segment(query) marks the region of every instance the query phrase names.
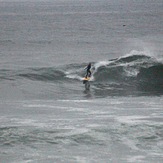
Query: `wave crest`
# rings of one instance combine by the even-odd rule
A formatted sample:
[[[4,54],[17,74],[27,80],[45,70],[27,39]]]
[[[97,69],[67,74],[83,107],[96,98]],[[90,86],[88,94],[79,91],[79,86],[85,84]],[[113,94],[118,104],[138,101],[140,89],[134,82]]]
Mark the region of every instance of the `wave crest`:
[[[126,56],[112,60],[108,61],[108,64],[98,66],[95,73],[94,74],[94,78],[96,83],[96,87],[101,90],[106,92],[106,89],[110,88],[109,92],[111,93],[111,90],[113,90],[113,93],[120,94],[122,91],[124,95],[124,93],[128,92],[132,94],[137,93],[147,93],[152,94],[150,93],[159,94],[163,94],[163,64],[159,62],[154,58],[149,56],[143,55],[129,55],[131,56]],[[117,91],[114,90],[119,90]]]

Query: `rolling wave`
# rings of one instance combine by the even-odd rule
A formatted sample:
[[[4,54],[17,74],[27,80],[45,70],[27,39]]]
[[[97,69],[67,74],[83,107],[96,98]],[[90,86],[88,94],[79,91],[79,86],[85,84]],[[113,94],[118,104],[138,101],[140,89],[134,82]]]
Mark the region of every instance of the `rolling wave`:
[[[155,81],[157,75],[158,80],[161,81],[162,81],[163,77],[162,70],[163,64],[158,62],[157,61],[157,60],[151,57],[143,55],[132,55],[134,56],[129,56],[121,58],[116,59],[106,65],[102,65],[97,69],[99,70],[95,73],[95,77],[97,81],[105,81],[103,82],[110,81],[114,81],[118,82],[122,81],[129,82],[134,80],[138,82],[141,81],[146,78],[147,80],[149,79],[151,80],[147,82],[151,82]],[[147,77],[151,76],[150,77],[150,78]]]
[[[63,71],[62,70],[58,70],[54,68],[36,68],[34,69],[28,69],[28,71],[26,72],[21,73],[17,74],[20,78],[21,77],[26,78],[31,80],[46,81],[59,81],[63,80],[64,76],[65,76]]]
[[[163,63],[159,62],[155,59],[142,53],[143,54],[138,54],[133,54],[110,60],[93,63],[92,72],[92,78],[91,78],[93,89],[97,92],[100,90],[104,91],[108,90],[114,92],[115,94],[119,94],[121,89],[121,92],[135,92],[139,92],[143,93],[148,91],[149,93],[154,92],[158,94],[163,94]],[[71,64],[56,68],[54,67],[30,68],[19,71],[5,70],[4,69],[0,70],[0,80],[10,80],[25,79],[34,81],[49,82],[61,82],[65,84],[71,82],[77,82],[81,81],[85,73],[84,67],[88,64],[86,62],[81,64]]]
[[[151,95],[149,94],[154,94],[158,95],[163,94],[163,63],[157,61],[156,59],[149,56],[138,54],[140,55],[134,55],[126,56],[109,61],[108,60],[108,64],[98,66],[98,68],[94,74],[94,77],[96,82],[96,86],[106,92],[106,88],[110,88],[109,92],[113,91],[113,94],[121,94],[122,92],[122,95],[127,94],[146,94]]]

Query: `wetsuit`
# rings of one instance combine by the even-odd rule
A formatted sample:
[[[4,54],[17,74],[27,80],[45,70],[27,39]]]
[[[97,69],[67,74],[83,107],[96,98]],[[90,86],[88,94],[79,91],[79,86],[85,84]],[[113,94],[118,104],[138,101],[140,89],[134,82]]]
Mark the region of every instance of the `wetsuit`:
[[[91,66],[91,64],[89,64],[86,69],[87,69],[86,77],[86,79],[88,75],[90,78],[91,74],[91,70],[90,72]]]

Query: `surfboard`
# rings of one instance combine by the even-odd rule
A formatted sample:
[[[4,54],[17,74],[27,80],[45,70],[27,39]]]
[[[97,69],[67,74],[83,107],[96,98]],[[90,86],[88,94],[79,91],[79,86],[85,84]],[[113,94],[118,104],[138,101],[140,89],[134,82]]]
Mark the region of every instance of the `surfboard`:
[[[90,77],[86,77],[88,78],[84,77],[83,80],[84,81],[89,81],[90,79]]]
[[[84,84],[90,80],[90,77],[86,77],[88,78],[84,77],[83,80],[83,84]]]

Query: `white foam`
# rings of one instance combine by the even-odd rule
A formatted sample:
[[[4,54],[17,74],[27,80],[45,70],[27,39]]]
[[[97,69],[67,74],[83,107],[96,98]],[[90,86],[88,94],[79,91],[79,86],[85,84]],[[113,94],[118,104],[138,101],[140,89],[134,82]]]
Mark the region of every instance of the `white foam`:
[[[83,77],[80,76],[76,74],[69,74],[65,76],[68,77],[66,78],[81,80],[79,81],[83,81]],[[89,81],[94,81],[94,76],[92,75]]]
[[[141,51],[143,50],[138,51],[140,50],[133,50],[129,53],[121,57],[122,58],[124,58],[136,55],[140,55],[141,56],[142,55],[147,56],[151,56],[151,55],[150,51],[146,49],[146,50]]]
[[[139,150],[139,148],[135,145],[134,141],[131,140],[127,138],[122,138],[123,142],[129,147],[134,150]]]
[[[146,122],[148,121],[144,119],[147,118],[151,118],[148,116],[120,116],[116,118],[119,122],[124,123],[132,124],[135,123],[139,123]]]
[[[85,102],[83,103],[88,102],[93,102],[89,100],[58,100],[56,101],[69,102],[75,102],[80,103],[80,102],[82,103]]]
[[[124,67],[124,72],[125,70],[126,75],[130,77],[137,76],[137,75],[139,72],[139,70],[135,68],[128,67]]]
[[[102,66],[106,66],[112,62],[110,61],[100,61],[94,64],[95,69],[97,69]]]
[[[23,105],[23,107],[36,108],[55,108],[57,107],[52,105],[38,104],[27,104]]]
[[[146,156],[139,155],[137,156],[132,156],[126,160],[128,160],[128,162],[134,162],[132,163],[139,162],[143,162],[143,160],[145,157]]]
[[[69,74],[65,76],[67,77],[67,78],[80,80],[81,82],[83,79],[84,78],[76,74]]]

